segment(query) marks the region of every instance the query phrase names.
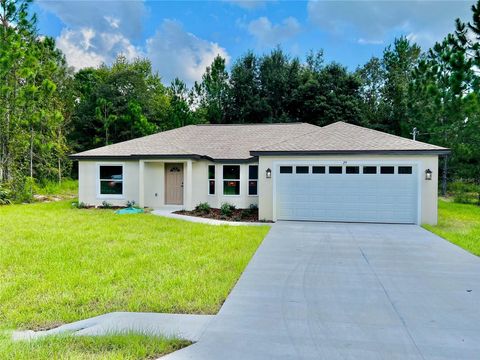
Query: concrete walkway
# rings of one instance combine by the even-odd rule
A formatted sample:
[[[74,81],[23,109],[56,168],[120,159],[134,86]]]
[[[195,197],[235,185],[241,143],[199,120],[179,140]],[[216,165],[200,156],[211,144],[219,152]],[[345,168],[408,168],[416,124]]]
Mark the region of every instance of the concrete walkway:
[[[92,335],[92,336],[135,332],[150,335],[154,335],[179,338],[192,341],[198,341],[207,326],[214,317],[213,315],[197,315],[175,314],[147,313],[121,312],[115,312],[79,321],[61,326],[47,331],[17,331],[13,333],[13,340],[21,340],[34,339],[50,335],[54,335],[68,333],[81,336]]]
[[[213,360],[296,359],[436,359],[480,359],[480,259],[417,226],[398,225],[280,222],[274,225],[218,314],[208,325],[197,343],[163,358],[164,360],[205,359]]]
[[[173,213],[182,209],[178,207],[167,207],[154,210],[151,212],[152,214],[169,218],[177,219],[191,222],[200,223],[211,225],[216,225],[245,226],[257,226],[272,225],[271,223],[257,222],[244,222],[228,221],[198,217],[178,214]]]

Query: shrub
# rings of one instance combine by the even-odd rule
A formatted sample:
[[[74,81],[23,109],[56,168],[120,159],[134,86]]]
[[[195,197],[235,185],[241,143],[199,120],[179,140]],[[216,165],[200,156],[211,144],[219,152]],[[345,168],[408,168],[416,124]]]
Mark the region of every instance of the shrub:
[[[76,196],[78,189],[78,181],[67,178],[64,178],[60,184],[58,181],[47,180],[41,181],[40,184],[36,185],[34,189],[35,194],[43,195],[66,196]]]
[[[33,198],[33,194],[37,188],[37,187],[35,183],[35,179],[31,177],[25,177],[24,180],[23,184],[20,185],[15,192],[15,200],[19,202],[31,202]]]
[[[7,205],[12,203],[12,194],[11,190],[4,185],[0,185],[0,205]]]
[[[136,202],[133,200],[130,201],[130,200],[126,202],[126,206],[127,208],[131,208],[135,207]]]
[[[223,216],[227,217],[231,216],[233,212],[235,209],[235,205],[227,203],[224,203],[221,205],[220,212]]]
[[[102,208],[106,209],[110,209],[114,206],[112,204],[106,201],[103,201],[102,204]]]
[[[249,210],[253,212],[253,211],[257,211],[258,209],[258,205],[256,204],[250,204],[249,206]]]
[[[241,219],[245,219],[250,217],[252,215],[252,211],[249,209],[243,209],[240,215]]]
[[[195,207],[195,211],[200,212],[206,214],[207,214],[211,211],[211,207],[210,206],[207,202],[202,202],[204,203],[200,203]]]
[[[448,187],[448,192],[453,196],[454,202],[458,203],[471,204],[480,204],[480,186],[474,183],[459,181],[455,181],[457,182],[450,183]]]
[[[72,207],[74,207],[80,209],[87,208],[87,205],[83,202],[72,202]]]

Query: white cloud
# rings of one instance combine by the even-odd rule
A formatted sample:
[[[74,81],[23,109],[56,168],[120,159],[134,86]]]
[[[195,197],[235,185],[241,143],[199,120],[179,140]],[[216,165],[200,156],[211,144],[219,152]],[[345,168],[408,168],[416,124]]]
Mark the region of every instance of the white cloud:
[[[140,37],[142,31],[142,27],[144,16],[148,13],[143,0],[116,1],[102,0],[93,1],[65,0],[59,1],[43,0],[39,0],[38,3],[41,7],[53,13],[60,18],[63,23],[70,28],[87,27],[93,28],[97,31],[102,32],[110,31],[114,29],[131,39]]]
[[[56,1],[40,0],[40,5],[60,18],[66,26],[57,38],[57,46],[65,53],[68,63],[77,70],[86,67],[95,67],[103,63],[110,64],[118,54],[122,54],[129,60],[139,57],[147,56],[152,62],[153,69],[158,71],[164,82],[169,83],[174,77],[179,77],[191,85],[195,81],[201,79],[206,67],[210,65],[216,55],[220,55],[229,61],[229,56],[226,50],[217,43],[202,39],[191,33],[186,32],[179,23],[169,20],[165,20],[154,35],[148,39],[140,41],[142,33],[142,23],[146,14],[144,1],[66,1]]]
[[[469,20],[471,3],[463,1],[426,1],[418,0],[374,1],[370,0],[344,1],[320,1],[310,0],[308,4],[308,13],[310,21],[324,30],[343,35],[348,34],[356,38],[357,43],[370,44],[374,42],[384,41],[393,34],[417,34],[416,38],[420,45],[430,46],[435,40],[439,40],[454,29],[454,19],[458,17]]]
[[[104,16],[104,18],[110,26],[114,29],[118,29],[120,27],[120,23],[121,23],[120,19],[110,16]]]
[[[295,36],[301,31],[301,26],[297,19],[293,17],[289,17],[285,19],[279,24],[274,24],[266,17],[261,17],[250,22],[247,28],[250,34],[254,36],[260,46],[270,46],[278,44]]]
[[[68,64],[76,69],[80,69],[86,67],[96,67],[103,63],[106,59],[101,55],[90,49],[91,45],[86,34],[91,33],[93,29],[81,29],[78,31],[67,30],[65,28],[57,39],[57,47],[62,50],[66,57]]]
[[[170,20],[164,20],[163,24],[153,37],[147,40],[146,47],[146,54],[151,61],[154,68],[158,70],[164,82],[168,83],[176,77],[183,79],[190,85],[195,81],[201,79],[206,67],[210,65],[215,57],[219,55],[225,58],[228,64],[230,58],[226,50],[216,43],[202,39],[184,30],[180,23]]]
[[[118,54],[123,54],[128,59],[132,59],[141,56],[141,51],[131,44],[129,40],[120,34],[104,33],[99,33],[91,28],[80,28],[75,30],[69,29],[63,29],[59,37],[56,38],[58,48],[62,50],[66,57],[68,64],[77,70],[87,67],[96,67],[103,63],[111,63]]]
[[[365,45],[377,45],[382,44],[385,42],[382,40],[371,39],[359,38],[357,42],[360,44]]]
[[[265,6],[266,2],[267,1],[253,0],[225,0],[225,1],[238,6],[245,9],[250,10]]]

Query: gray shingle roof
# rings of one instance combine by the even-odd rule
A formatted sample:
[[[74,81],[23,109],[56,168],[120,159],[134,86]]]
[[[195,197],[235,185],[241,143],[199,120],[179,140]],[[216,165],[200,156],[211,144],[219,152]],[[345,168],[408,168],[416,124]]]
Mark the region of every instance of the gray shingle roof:
[[[151,135],[79,153],[71,157],[80,159],[92,157],[161,156],[201,156],[216,159],[251,159],[250,151],[255,148],[275,143],[320,129],[320,127],[304,123],[286,123],[284,124],[261,124],[239,125],[192,125]]]
[[[217,160],[246,160],[255,155],[270,153],[337,152],[402,151],[427,151],[441,153],[449,150],[444,148],[341,122],[322,127],[304,123],[237,125],[192,125],[147,136],[75,154],[71,158],[78,159],[120,157],[204,157]]]
[[[339,152],[400,152],[404,151],[409,152],[434,152],[441,153],[448,152],[447,148],[416,141],[386,133],[343,122],[337,122],[317,129],[307,134],[283,140],[273,144],[252,149],[252,153],[256,154],[282,152],[316,152],[320,153],[324,152],[328,153]]]

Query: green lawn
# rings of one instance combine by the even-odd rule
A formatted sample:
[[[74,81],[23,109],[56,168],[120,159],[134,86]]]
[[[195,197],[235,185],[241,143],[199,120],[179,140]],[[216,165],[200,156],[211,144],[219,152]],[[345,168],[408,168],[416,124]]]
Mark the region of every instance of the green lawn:
[[[260,243],[268,231],[268,226],[236,227],[195,224],[146,214],[138,215],[115,215],[112,210],[71,209],[70,200],[53,203],[41,203],[26,205],[0,206],[0,329],[43,329],[113,311],[132,311],[213,314],[217,312]],[[52,349],[73,341],[77,350],[89,345],[87,340],[63,340],[49,345]],[[3,344],[0,348],[4,350],[13,345]]]
[[[47,337],[34,341],[20,341],[14,342],[9,339],[10,334],[0,335],[0,354],[2,359],[49,359],[87,360],[150,359],[155,359],[161,356],[179,349],[190,344],[189,342],[182,340],[165,339],[157,337],[153,337],[136,334],[115,335],[105,336],[81,336],[77,337],[69,336],[53,336]]]
[[[480,207],[475,205],[459,204],[443,200],[439,200],[439,220],[436,226],[427,225],[423,226],[430,231],[467,250],[475,255],[480,256]]]

